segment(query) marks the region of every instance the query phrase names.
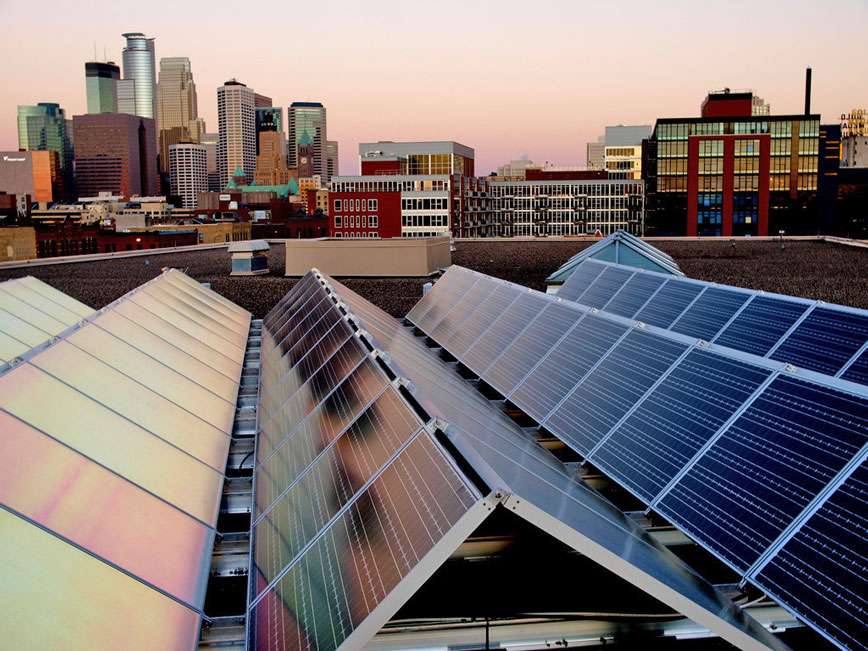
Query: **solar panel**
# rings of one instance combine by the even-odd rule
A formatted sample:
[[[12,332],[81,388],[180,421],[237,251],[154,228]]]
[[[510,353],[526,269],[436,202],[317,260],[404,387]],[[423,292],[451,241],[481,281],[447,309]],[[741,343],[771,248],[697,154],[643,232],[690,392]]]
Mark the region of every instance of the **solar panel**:
[[[464,358],[464,363],[469,367],[481,375],[490,367],[503,351],[534,319],[547,305],[546,301],[532,294],[520,294],[507,312],[502,313],[491,326],[470,348]]]
[[[549,304],[537,316],[506,310],[513,331],[525,323],[524,335],[504,343],[504,351],[486,379],[516,405],[744,576],[764,588],[763,576],[774,571],[771,561],[753,570],[767,554],[775,554],[781,538],[792,533],[821,496],[835,493],[836,476],[868,450],[868,393],[854,385],[660,329],[644,327],[604,312],[595,313],[574,303],[545,297]],[[704,328],[700,314],[710,315],[729,338],[753,324],[769,324],[769,330],[796,332],[800,314],[811,314],[801,301],[745,294],[670,278],[641,310],[673,324],[692,302],[694,323]],[[821,621],[796,596],[795,584],[806,585],[823,574],[825,563],[861,569],[864,558],[840,545],[833,560],[825,559],[818,548],[797,561],[805,564],[788,587],[773,592],[785,606],[840,643],[848,638],[837,630],[847,626],[849,602],[830,598],[844,588],[818,579],[826,608]],[[556,328],[544,342],[529,335],[543,330],[542,318],[556,310]],[[455,267],[446,274],[474,276],[479,293],[481,283],[501,287],[503,282]],[[774,334],[758,333],[745,347],[769,348]],[[460,320],[466,307],[458,300],[449,318]],[[523,371],[527,373],[514,390],[502,391]],[[451,349],[448,341],[438,341],[461,361],[467,356]],[[505,372],[499,387],[496,369],[502,359]],[[857,528],[860,546],[865,547],[864,533]],[[669,303],[660,297],[669,287]],[[674,298],[684,307],[671,309]],[[709,300],[693,302],[700,293]]]
[[[688,471],[665,495],[656,507],[665,516],[682,525],[742,572],[746,572],[762,553],[868,440],[868,401],[792,378],[778,376],[722,434]]]
[[[514,345],[504,347],[501,355],[484,374],[484,379],[504,395],[510,394],[533,366],[545,355],[554,344],[574,326],[575,322],[572,310],[555,303],[549,303],[539,314],[537,318],[530,322],[526,330],[515,340]]]
[[[712,287],[708,287],[671,327],[672,331],[700,338],[709,342],[752,296],[748,294]]]
[[[134,641],[145,648],[191,648],[197,640],[212,550],[250,315],[176,271],[169,271],[83,320],[91,312],[34,281],[14,294],[46,309],[63,306],[53,314],[74,322],[53,341],[23,353],[19,362],[0,376],[0,457],[14,461],[0,476],[0,572],[6,579],[0,605],[9,620],[4,619],[4,643],[15,648],[122,648]],[[232,344],[213,330],[232,336]]]
[[[692,349],[665,377],[635,409],[605,440],[591,458],[595,464],[614,477],[649,504],[702,447],[769,376],[771,371],[757,366],[721,357],[699,349]]]
[[[864,348],[862,352],[853,358],[848,366],[839,371],[839,377],[846,380],[868,385],[868,348]]]
[[[660,276],[636,273],[628,280],[620,290],[605,306],[605,311],[625,317],[630,317],[638,311],[656,292],[662,286],[666,279]]]
[[[868,552],[864,542],[868,537],[868,467],[864,461],[801,527],[755,578],[756,583],[776,598],[786,603],[798,604],[798,614],[832,639],[851,649],[868,649]]]
[[[497,288],[473,311],[472,315],[449,339],[451,348],[462,354],[472,346],[520,295],[518,291],[513,287],[502,286]]]
[[[675,343],[653,334],[634,330],[621,340],[614,347],[559,405],[543,423],[546,428],[563,436],[565,441],[582,454],[587,455],[599,441],[687,349],[686,345]]]
[[[868,340],[868,315],[854,314],[829,308],[817,307],[811,311],[795,329],[769,356],[773,359],[784,361],[820,372],[834,375],[851,357],[857,353]]]
[[[497,285],[493,283],[482,283],[472,286],[463,294],[456,292],[458,298],[454,300],[453,307],[443,315],[443,318],[434,324],[430,331],[432,338],[435,337],[439,340],[447,340],[457,332],[469,318],[472,313],[495,291]],[[446,305],[439,303],[430,310],[446,309]]]
[[[868,344],[868,311],[838,306],[827,306],[808,300],[716,285],[711,283],[640,270],[595,260],[585,260],[558,292],[558,296],[581,304],[675,332],[833,376],[850,372],[845,379],[867,384],[866,359],[859,359]],[[614,299],[603,301],[614,293]]]
[[[564,338],[560,340],[508,397],[513,402],[541,423],[547,420],[548,416],[627,331],[627,327],[609,323],[592,315],[588,315],[574,326]]]
[[[603,272],[607,267],[604,263],[592,262],[585,262],[580,265],[572,274],[569,278],[558,290],[558,296],[563,299],[568,300],[575,300],[585,292],[590,286]]]

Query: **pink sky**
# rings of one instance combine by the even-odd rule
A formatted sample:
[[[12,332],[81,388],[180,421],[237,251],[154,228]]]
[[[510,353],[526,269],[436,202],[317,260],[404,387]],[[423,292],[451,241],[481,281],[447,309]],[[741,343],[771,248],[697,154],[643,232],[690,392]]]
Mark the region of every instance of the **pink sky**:
[[[93,59],[93,48],[119,63],[125,31],[140,31],[156,39],[156,57],[189,56],[198,91],[200,112],[210,131],[216,131],[216,88],[233,76],[285,108],[293,101],[320,101],[328,108],[328,138],[340,141],[340,173],[358,173],[358,142],[382,140],[455,140],[475,148],[478,175],[521,156],[555,165],[585,164],[586,142],[595,141],[607,124],[653,124],[658,117],[696,116],[705,93],[711,88],[753,89],[770,103],[774,115],[803,111],[805,66],[813,67],[813,110],[832,123],[855,107],[868,107],[867,1],[710,1],[586,0],[397,2],[389,1],[310,3],[141,2],[96,0],[92,3],[46,0],[35,5],[13,0],[0,0],[3,93],[0,99],[0,150],[17,150],[16,106],[44,101],[59,102],[69,117],[86,111],[84,62]]]

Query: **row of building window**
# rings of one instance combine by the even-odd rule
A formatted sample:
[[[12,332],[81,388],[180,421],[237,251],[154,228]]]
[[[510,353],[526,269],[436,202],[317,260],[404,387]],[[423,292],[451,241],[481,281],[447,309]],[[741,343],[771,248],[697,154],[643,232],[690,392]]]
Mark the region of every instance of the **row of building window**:
[[[776,120],[772,121],[726,122],[709,122],[658,124],[656,132],[657,141],[676,140],[686,140],[688,136],[705,135],[723,135],[770,134],[774,137],[790,137],[793,133],[793,123],[798,124],[798,133],[800,138],[818,137],[820,126],[818,120]]]
[[[356,210],[357,211],[374,211],[378,210],[378,199],[370,198],[372,199],[349,199],[345,200],[337,199],[334,200],[334,211],[336,212]]]
[[[449,222],[449,218],[448,215],[402,215],[402,226],[407,227],[420,227],[443,226],[448,226]]]
[[[383,180],[349,181],[332,180],[332,192],[377,192],[448,191],[450,187],[449,179],[427,180],[388,180],[390,177],[383,177]]]
[[[338,231],[333,235],[337,238],[350,238],[354,239],[371,238],[377,238],[379,237],[378,233],[374,232],[360,233],[362,232],[342,232]]]
[[[348,216],[334,215],[334,222],[335,228],[347,227],[348,228],[378,228],[378,215],[350,215]]]
[[[448,197],[437,197],[433,198],[402,198],[402,210],[448,210]]]

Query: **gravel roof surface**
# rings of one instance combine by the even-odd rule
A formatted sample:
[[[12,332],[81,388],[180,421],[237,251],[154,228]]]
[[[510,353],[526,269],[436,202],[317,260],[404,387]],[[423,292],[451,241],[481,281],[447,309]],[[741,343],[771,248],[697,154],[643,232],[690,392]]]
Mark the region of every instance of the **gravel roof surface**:
[[[738,241],[734,248],[729,240],[684,241],[653,241],[654,245],[673,256],[687,276],[722,283],[821,300],[868,309],[868,249],[816,241],[786,241],[783,251],[778,241]],[[98,309],[158,275],[164,265],[179,268],[200,282],[210,282],[213,289],[261,318],[299,279],[284,277],[285,247],[274,243],[268,254],[271,276],[230,277],[230,254],[224,249],[174,253],[91,262],[0,270],[0,280],[33,275],[92,307]],[[577,252],[593,242],[549,241],[476,241],[456,243],[453,263],[543,291],[546,277]],[[370,279],[348,278],[341,282],[396,317],[403,317],[419,299],[425,279]]]

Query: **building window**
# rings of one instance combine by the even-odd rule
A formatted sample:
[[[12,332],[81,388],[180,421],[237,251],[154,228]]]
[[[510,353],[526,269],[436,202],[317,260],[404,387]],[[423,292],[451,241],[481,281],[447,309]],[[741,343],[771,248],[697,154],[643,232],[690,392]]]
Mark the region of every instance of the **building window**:
[[[378,226],[378,215],[370,215],[369,218],[369,226],[372,228],[377,228]]]
[[[369,199],[368,205],[370,211],[374,211],[378,210],[378,200],[376,199]]]
[[[338,215],[337,214],[334,218],[334,224],[336,228],[338,228],[342,227],[342,217]],[[339,204],[339,200],[335,202]]]
[[[366,228],[367,226],[367,216],[362,216],[362,222],[361,224],[362,228]]]
[[[341,206],[342,202],[339,198],[334,201],[334,209],[336,212],[342,210]]]
[[[363,211],[367,211],[367,201],[366,199],[362,199],[361,202],[361,210]]]

